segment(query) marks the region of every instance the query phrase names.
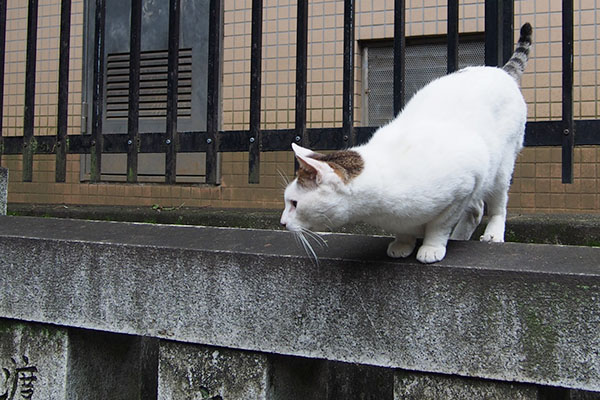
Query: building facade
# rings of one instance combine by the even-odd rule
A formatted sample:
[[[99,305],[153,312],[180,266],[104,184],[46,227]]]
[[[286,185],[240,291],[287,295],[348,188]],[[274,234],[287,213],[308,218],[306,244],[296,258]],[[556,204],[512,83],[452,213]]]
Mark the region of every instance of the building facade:
[[[84,155],[67,155],[67,182],[54,182],[54,156],[34,155],[33,182],[22,182],[22,155],[3,155],[1,165],[10,169],[9,202],[32,203],[111,205],[264,208],[282,208],[283,175],[291,177],[295,168],[292,152],[267,152],[262,154],[260,184],[248,184],[248,153],[223,153],[220,158],[220,185],[203,184],[202,154],[188,155],[178,160],[178,183],[174,185],[159,183],[165,159],[153,154],[140,160],[140,183],[125,184],[123,160],[116,157],[103,159],[103,183],[89,183],[89,162]],[[573,184],[563,184],[561,180],[561,147],[526,147],[518,159],[510,192],[509,211],[517,213],[600,213],[600,146],[576,146],[574,155]],[[391,117],[390,58],[394,29],[394,0],[356,0],[354,126],[379,125]],[[309,4],[307,110],[307,128],[342,126],[343,28],[344,1],[340,0],[311,0]],[[534,42],[529,63],[521,83],[531,121],[561,120],[562,111],[561,68],[561,2],[546,0],[514,1],[516,38],[519,26],[528,21],[534,26]],[[264,0],[262,58],[262,102],[261,127],[265,129],[294,128],[295,109],[296,0]],[[227,131],[248,129],[250,111],[250,64],[251,0],[223,0],[221,129]],[[446,2],[441,0],[406,0],[407,71],[407,97],[422,84],[445,72]],[[574,119],[598,119],[600,33],[597,22],[600,15],[596,0],[579,0],[574,2]],[[56,135],[60,9],[60,0],[39,0],[34,135]],[[4,137],[23,135],[27,21],[28,6],[25,0],[7,0],[6,54],[2,133]],[[92,0],[72,0],[68,134],[80,134],[88,131],[89,85],[89,38],[93,28],[89,12]],[[460,65],[483,64],[484,1],[464,0],[459,8],[461,42],[459,52]],[[191,73],[179,74],[189,81],[189,93],[181,88],[186,85],[180,80],[180,118],[184,127],[188,118],[193,129],[204,129],[205,121],[193,119],[207,107],[202,100],[194,100],[194,92],[203,90],[202,41],[190,36],[189,40]],[[115,71],[107,64],[107,78],[118,76],[120,22],[118,9],[107,1],[107,23],[113,23],[114,50],[108,49],[108,60],[114,60]],[[111,128],[122,129],[123,117],[117,77],[114,86],[106,85]],[[161,129],[160,93],[148,89],[148,129]],[[155,49],[149,40],[146,49],[142,38],[142,51],[151,61],[161,46],[159,36]],[[160,15],[161,6],[146,0],[144,15]],[[205,11],[199,10],[191,20],[199,29],[198,37],[203,37],[201,17]],[[189,7],[208,2],[181,0],[184,14]],[[142,37],[153,35],[151,20],[142,31]],[[129,7],[127,0],[115,3]],[[149,88],[155,75],[149,75]]]

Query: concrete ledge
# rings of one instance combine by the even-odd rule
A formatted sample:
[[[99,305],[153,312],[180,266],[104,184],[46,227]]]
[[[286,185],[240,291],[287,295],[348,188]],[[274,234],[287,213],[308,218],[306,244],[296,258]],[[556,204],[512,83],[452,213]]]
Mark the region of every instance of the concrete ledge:
[[[476,242],[451,242],[446,260],[426,267],[411,259],[396,261],[384,256],[388,238],[333,234],[325,236],[330,247],[320,253],[320,265],[313,264],[297,247],[287,232],[113,223],[15,217],[0,217],[0,317],[42,322],[278,354],[292,355],[420,371],[542,384],[600,391],[600,300],[600,248],[513,244],[493,245]]]
[[[7,215],[7,203],[8,181],[8,169],[0,167],[0,215]]]
[[[208,207],[148,207],[50,204],[31,204],[9,203],[7,212],[12,215],[110,221],[137,222],[246,228],[255,229],[281,229],[279,222],[282,210],[240,209],[220,209]],[[510,242],[600,246],[600,214],[510,214],[507,219],[506,240]],[[366,224],[354,224],[338,228],[339,233],[347,233],[369,235],[388,235],[383,231]],[[482,234],[485,224],[482,224],[472,237],[477,238]]]

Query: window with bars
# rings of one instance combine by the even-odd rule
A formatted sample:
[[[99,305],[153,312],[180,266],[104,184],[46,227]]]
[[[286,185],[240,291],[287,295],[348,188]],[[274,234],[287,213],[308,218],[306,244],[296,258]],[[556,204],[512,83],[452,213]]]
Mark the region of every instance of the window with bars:
[[[177,119],[178,131],[206,131],[208,54],[209,0],[181,0],[181,12],[178,66]],[[166,126],[168,58],[169,1],[142,1],[141,32],[139,111],[139,133],[165,132]],[[131,0],[105,0],[105,45],[103,72],[104,76],[103,133],[127,134],[128,125]],[[85,0],[86,19],[84,103],[87,107],[87,115],[92,115],[93,81],[93,57],[95,0]],[[177,182],[203,182],[205,174],[205,153],[179,153],[177,159]],[[140,153],[138,157],[138,175],[140,181],[164,181],[165,167],[165,153]],[[102,155],[102,180],[124,181],[127,175],[127,154],[106,154]],[[90,170],[90,156],[83,157],[82,179],[88,179]],[[84,131],[91,132],[91,117],[82,123]]]
[[[394,118],[393,109],[393,73],[394,63],[392,42],[380,43],[363,43],[363,80],[365,91],[363,98],[363,124],[367,126],[382,126]],[[405,59],[405,100],[407,101],[421,88],[433,80],[446,74],[447,70],[447,48],[445,37],[438,37],[434,38],[412,38],[407,40]],[[484,64],[484,39],[482,34],[471,37],[463,38],[459,45],[459,69],[467,66]]]

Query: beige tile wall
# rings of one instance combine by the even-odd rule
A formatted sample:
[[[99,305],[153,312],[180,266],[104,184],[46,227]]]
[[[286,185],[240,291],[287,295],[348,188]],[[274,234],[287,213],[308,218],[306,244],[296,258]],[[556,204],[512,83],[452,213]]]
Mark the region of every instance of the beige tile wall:
[[[80,183],[80,156],[69,154],[67,183],[54,184],[54,160],[52,156],[35,156],[33,183],[20,183],[21,156],[3,156],[2,165],[11,168],[9,202],[22,202],[69,204],[99,204],[236,207],[280,207],[283,182],[280,174],[293,175],[293,158],[289,152],[262,154],[260,186],[247,184],[248,156],[242,153],[224,154],[222,167],[223,177],[221,186],[143,184],[133,185],[110,183],[94,184]],[[516,167],[509,205],[512,212],[599,212],[600,172],[600,150],[595,147],[582,147],[575,150],[574,185],[562,185],[560,177],[560,148],[529,148],[524,150]],[[341,127],[343,57],[343,0],[311,0],[309,4],[309,29],[307,118],[309,127]],[[263,27],[262,128],[293,128],[295,115],[296,0],[264,0]],[[531,60],[522,82],[531,120],[561,119],[561,2],[550,0],[515,1],[515,28],[529,20],[534,26],[534,44]],[[223,130],[248,129],[249,120],[251,0],[224,0],[223,107]],[[37,64],[35,134],[55,134],[60,0],[40,0]],[[598,118],[598,77],[599,32],[597,27],[598,13],[596,0],[575,0],[575,118]],[[7,46],[3,130],[5,136],[22,134],[23,116],[27,6],[23,0],[8,0]],[[80,133],[83,23],[83,0],[73,0],[70,71],[69,134]],[[356,41],[393,38],[393,0],[356,1]],[[407,36],[442,34],[446,32],[446,2],[442,0],[406,0]],[[465,0],[460,2],[460,32],[482,32],[484,25],[484,4],[482,0]],[[355,55],[355,125],[361,122],[361,50],[357,41]]]

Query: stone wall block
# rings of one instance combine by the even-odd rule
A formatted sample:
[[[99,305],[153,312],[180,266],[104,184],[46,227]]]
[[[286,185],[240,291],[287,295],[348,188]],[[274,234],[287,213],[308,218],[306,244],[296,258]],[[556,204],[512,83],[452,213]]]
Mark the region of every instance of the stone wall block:
[[[0,399],[19,399],[23,398],[40,399],[66,399],[66,389],[68,350],[68,335],[66,329],[47,325],[19,322],[12,320],[0,319]]]
[[[455,399],[518,400],[538,400],[538,388],[534,385],[466,378],[436,374],[427,374],[398,370],[395,375],[394,384],[394,400],[424,400]]]
[[[106,399],[117,400],[149,400],[156,399],[157,391],[158,340],[144,337],[85,330],[75,329],[70,331],[69,337],[70,341],[69,366],[67,380],[67,389],[71,399],[100,400]]]
[[[389,368],[380,368],[371,366],[315,359],[274,355],[270,356],[272,371],[272,400],[327,400],[350,399],[375,400],[393,400],[394,370]]]
[[[159,355],[158,400],[196,399],[211,400],[236,399],[270,400],[269,394],[269,363],[266,355],[251,352],[165,341],[161,341]]]

